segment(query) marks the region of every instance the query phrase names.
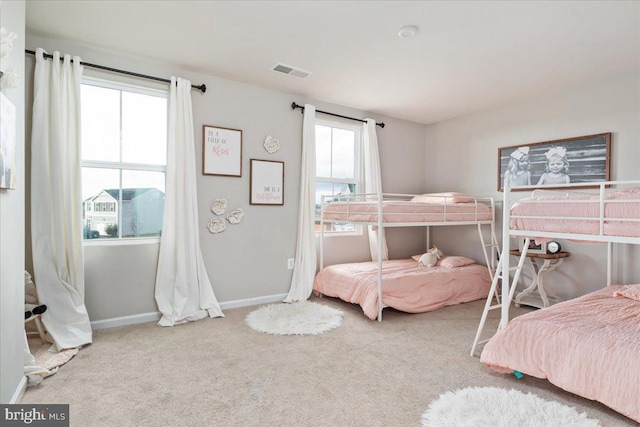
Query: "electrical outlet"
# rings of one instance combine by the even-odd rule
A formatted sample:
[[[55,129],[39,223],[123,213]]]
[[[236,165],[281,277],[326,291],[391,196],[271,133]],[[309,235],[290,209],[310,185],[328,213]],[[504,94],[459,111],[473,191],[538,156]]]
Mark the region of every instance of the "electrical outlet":
[[[295,269],[294,268],[294,258],[289,258],[287,261],[287,265],[289,270]]]

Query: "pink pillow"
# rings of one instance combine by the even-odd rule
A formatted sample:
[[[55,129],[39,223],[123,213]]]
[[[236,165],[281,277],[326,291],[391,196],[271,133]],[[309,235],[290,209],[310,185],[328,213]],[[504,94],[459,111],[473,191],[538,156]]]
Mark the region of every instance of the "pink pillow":
[[[469,258],[462,256],[444,256],[438,261],[437,266],[448,268],[453,268],[460,267],[476,263],[475,261]]]
[[[614,292],[613,297],[624,297],[635,300],[640,301],[640,285],[627,285],[621,290]]]
[[[446,192],[444,193],[433,193],[416,196],[411,199],[412,202],[425,203],[435,203],[439,204],[448,203],[467,203],[474,202],[475,199],[472,197],[463,193],[453,192]]]

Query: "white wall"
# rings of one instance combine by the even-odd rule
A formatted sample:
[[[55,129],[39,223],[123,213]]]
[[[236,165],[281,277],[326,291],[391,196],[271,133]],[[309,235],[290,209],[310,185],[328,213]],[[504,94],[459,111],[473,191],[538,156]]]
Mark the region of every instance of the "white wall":
[[[497,191],[497,153],[499,147],[518,145],[607,132],[612,132],[611,180],[640,180],[640,74],[636,72],[601,81],[555,94],[551,94],[428,126],[427,133],[425,183],[428,191],[463,191],[471,194],[492,196],[501,200],[502,193]],[[548,281],[560,296],[571,297],[600,288],[606,281],[606,253],[604,245],[586,245],[563,241],[563,248],[572,254],[562,267],[549,274]],[[481,250],[474,230],[448,229],[436,229],[432,240],[447,253],[456,253],[482,260]],[[614,281],[622,283],[640,283],[640,247],[630,245],[617,247],[614,252],[615,268]]]
[[[197,175],[201,244],[206,267],[219,302],[226,302],[287,293],[292,271],[287,269],[287,258],[294,258],[298,202],[302,124],[300,111],[291,111],[291,101],[303,104],[310,101],[319,109],[359,118],[369,117],[367,113],[307,99],[303,96],[279,92],[183,70],[171,64],[146,61],[50,38],[42,38],[28,35],[27,48],[34,50],[38,47],[81,56],[84,61],[166,78],[173,74],[190,79],[194,84],[207,84],[207,93],[192,92],[196,141],[197,170],[201,171],[202,125],[212,125],[243,130],[242,173],[241,178]],[[156,311],[153,288],[159,245],[111,246],[85,245],[86,305],[92,321]],[[424,161],[424,125],[374,115],[371,117],[388,125],[378,133],[382,164],[383,190],[397,192],[422,192]],[[285,161],[284,206],[249,206],[249,162],[251,158]],[[226,198],[230,208],[244,208],[245,216],[240,225],[227,227],[225,232],[214,236],[206,230],[206,224],[213,215],[209,209],[216,198]],[[368,259],[368,247],[365,239],[348,239],[336,238],[327,244],[327,262],[332,263],[339,261]],[[392,256],[402,256],[420,252],[424,246],[423,233],[408,229],[390,233],[389,242]],[[85,75],[97,75],[131,83],[158,86],[143,80],[131,80],[115,74],[105,74],[85,67]],[[281,150],[270,156],[262,145],[267,134],[279,138]],[[27,103],[32,97],[33,57],[27,56]],[[31,265],[30,248],[27,248],[27,267]]]
[[[0,403],[10,403],[15,398],[23,376],[24,310],[24,254],[25,238],[24,234],[25,222],[25,165],[24,134],[25,124],[24,108],[25,102],[24,87],[25,5],[24,1],[0,1],[0,27],[4,27],[7,31],[16,33],[18,37],[13,43],[13,50],[10,55],[0,60],[0,70],[4,71],[10,67],[14,69],[20,78],[20,85],[15,88],[2,90],[3,94],[12,102],[16,109],[16,156],[17,190],[0,190],[0,373]]]

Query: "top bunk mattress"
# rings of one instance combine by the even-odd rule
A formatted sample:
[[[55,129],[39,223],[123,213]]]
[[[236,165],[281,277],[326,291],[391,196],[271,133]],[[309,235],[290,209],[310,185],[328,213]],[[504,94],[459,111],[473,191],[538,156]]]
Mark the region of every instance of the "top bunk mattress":
[[[453,202],[443,203],[421,201],[417,200],[405,201],[382,201],[382,223],[423,223],[492,221],[492,208],[486,204],[478,202]],[[322,213],[323,220],[328,221],[363,222],[373,223],[378,222],[379,204],[374,202],[333,202],[324,206]]]
[[[602,203],[598,194],[586,193],[568,193],[548,191],[544,191],[515,203],[511,208],[510,229],[519,230],[575,234],[625,237],[640,237],[640,186],[613,192],[606,195]]]

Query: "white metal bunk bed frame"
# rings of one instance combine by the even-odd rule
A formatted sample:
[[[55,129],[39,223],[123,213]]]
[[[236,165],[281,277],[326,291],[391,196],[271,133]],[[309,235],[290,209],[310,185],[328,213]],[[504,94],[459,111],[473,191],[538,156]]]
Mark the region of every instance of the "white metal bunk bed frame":
[[[474,214],[476,219],[472,221],[457,221],[447,220],[447,201],[460,197],[444,196],[440,194],[428,194],[366,193],[356,193],[345,195],[321,195],[320,232],[320,269],[324,268],[324,250],[325,224],[336,223],[351,223],[366,226],[377,226],[378,243],[382,241],[382,234],[385,228],[422,226],[427,227],[427,250],[429,246],[429,226],[444,226],[477,225],[484,256],[492,282],[496,271],[496,264],[497,256],[500,252],[495,232],[495,200],[491,197],[483,197],[479,198],[468,196],[463,196],[475,205],[475,212],[469,212],[464,215]],[[442,221],[416,222],[384,222],[384,216],[403,215],[404,213],[383,212],[384,202],[410,201],[415,196],[431,196],[443,199]],[[369,213],[376,216],[377,221],[369,221],[349,220],[348,218],[351,213],[349,206],[353,204],[372,203],[377,203],[377,211]],[[378,321],[382,322],[382,311],[385,307],[382,297],[382,261],[383,245],[377,244],[377,264]],[[325,208],[332,203],[325,200],[337,198],[345,206],[346,212],[331,212],[346,215],[347,219],[324,220]],[[484,220],[477,220],[479,214],[478,209],[479,203],[490,207],[490,219]],[[482,226],[490,225],[490,243],[485,243]],[[361,215],[362,212],[355,211],[353,215]],[[496,299],[501,299],[496,292]]]
[[[614,187],[640,186],[640,180],[630,180],[628,181],[607,181],[586,184],[591,188],[598,187],[598,192],[592,195],[598,195],[599,213],[598,217],[575,217],[520,215],[511,215],[511,208],[512,204],[523,200],[511,200],[511,187],[505,186],[503,197],[503,211],[502,250],[497,268],[497,272],[492,279],[492,285],[472,347],[470,355],[474,356],[477,346],[489,340],[480,341],[486,320],[488,312],[496,308],[501,308],[501,315],[498,331],[506,327],[509,321],[509,308],[526,258],[530,239],[537,238],[568,239],[578,241],[583,241],[607,243],[607,286],[611,285],[612,269],[613,243],[630,244],[640,244],[640,237],[611,236],[604,233],[604,223],[612,221],[626,223],[637,223],[640,227],[640,218],[625,218],[605,217],[605,204],[610,203],[638,203],[640,199],[607,199],[606,195],[618,189]],[[598,234],[589,234],[535,231],[511,229],[509,221],[513,218],[598,221],[599,225]],[[511,268],[509,262],[511,237],[526,238],[517,266]],[[585,189],[585,183],[558,185],[555,189]],[[494,294],[498,296],[497,283],[501,283],[501,298],[495,305],[491,305]],[[535,203],[566,203],[568,200],[536,200]],[[545,189],[538,186],[518,186],[518,190],[538,190]],[[594,203],[594,199],[569,199],[575,203]],[[513,279],[510,283],[510,271],[515,271]]]

